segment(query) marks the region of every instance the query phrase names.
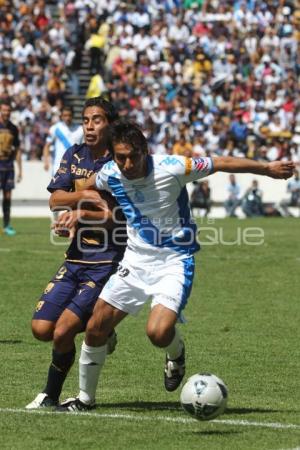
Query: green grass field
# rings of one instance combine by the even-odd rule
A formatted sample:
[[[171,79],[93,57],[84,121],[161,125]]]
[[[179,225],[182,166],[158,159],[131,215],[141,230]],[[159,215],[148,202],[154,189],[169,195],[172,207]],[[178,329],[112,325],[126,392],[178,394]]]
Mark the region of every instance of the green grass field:
[[[202,240],[213,245],[205,245],[197,257],[197,269],[193,292],[185,312],[188,323],[181,328],[187,347],[187,376],[202,371],[211,371],[226,381],[229,388],[229,404],[227,412],[215,421],[198,422],[189,417],[179,406],[179,392],[167,393],[163,387],[163,373],[164,354],[149,343],[144,332],[148,307],[136,318],[128,318],[118,327],[119,342],[117,350],[107,361],[98,390],[98,408],[87,415],[58,414],[50,411],[26,412],[23,407],[43,388],[50,358],[51,345],[36,341],[31,335],[30,322],[33,309],[49,279],[55,272],[63,258],[64,247],[49,244],[49,222],[45,219],[20,219],[13,222],[19,233],[12,239],[0,234],[0,347],[1,351],[0,390],[0,449],[106,449],[163,450],[167,449],[244,450],[290,450],[300,447],[300,305],[299,300],[300,252],[299,219],[218,220],[214,224],[203,222]],[[260,245],[245,245],[245,228],[260,227],[264,233],[264,243]],[[76,363],[65,385],[63,398],[76,395],[78,388]],[[217,241],[233,242],[240,235],[240,242],[233,245],[225,245]],[[78,336],[78,354],[82,336]]]

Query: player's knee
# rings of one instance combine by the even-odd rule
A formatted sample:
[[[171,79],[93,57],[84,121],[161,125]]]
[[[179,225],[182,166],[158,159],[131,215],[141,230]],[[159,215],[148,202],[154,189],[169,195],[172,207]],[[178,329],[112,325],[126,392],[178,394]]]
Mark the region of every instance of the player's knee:
[[[33,320],[31,326],[33,335],[36,339],[47,342],[52,340],[53,338],[53,333],[54,325],[51,323],[45,323],[45,321],[43,321]]]
[[[146,332],[152,344],[156,346],[161,348],[166,347],[169,343],[169,331],[166,327],[149,324],[148,323]]]
[[[86,342],[90,345],[96,344],[97,345],[104,345],[106,342],[109,335],[111,331],[109,323],[101,320],[102,321],[94,320],[90,320],[88,323],[86,330]]]
[[[55,328],[53,338],[55,348],[60,348],[61,346],[66,344],[73,343],[75,337],[74,333],[71,329],[66,326],[59,326]]]
[[[88,325],[86,331],[86,335],[91,338],[97,339],[101,339],[105,337],[106,333],[106,331],[103,326],[94,321]]]

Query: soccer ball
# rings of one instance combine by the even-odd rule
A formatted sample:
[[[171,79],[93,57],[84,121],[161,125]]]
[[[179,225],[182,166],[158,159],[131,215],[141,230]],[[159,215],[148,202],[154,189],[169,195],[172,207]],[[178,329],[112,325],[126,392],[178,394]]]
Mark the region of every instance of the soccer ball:
[[[211,420],[223,413],[226,407],[228,396],[228,390],[224,382],[214,374],[204,373],[199,373],[190,377],[185,384],[182,389],[180,397],[180,401],[182,406],[186,412],[198,420]]]

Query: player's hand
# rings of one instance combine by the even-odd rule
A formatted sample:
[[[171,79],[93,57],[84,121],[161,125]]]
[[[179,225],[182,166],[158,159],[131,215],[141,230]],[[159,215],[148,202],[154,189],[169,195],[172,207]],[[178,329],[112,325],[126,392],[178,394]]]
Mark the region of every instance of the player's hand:
[[[77,227],[79,221],[81,217],[81,211],[79,210],[75,210],[73,211],[68,211],[61,214],[58,218],[54,225],[54,230],[57,235],[61,236],[66,237],[66,236],[71,238],[74,237]]]
[[[21,182],[22,180],[22,172],[19,172],[17,176],[17,183]]]
[[[268,163],[267,167],[267,171],[266,175],[273,178],[278,179],[285,179],[289,178],[293,175],[295,168],[295,164],[291,161],[276,161]]]

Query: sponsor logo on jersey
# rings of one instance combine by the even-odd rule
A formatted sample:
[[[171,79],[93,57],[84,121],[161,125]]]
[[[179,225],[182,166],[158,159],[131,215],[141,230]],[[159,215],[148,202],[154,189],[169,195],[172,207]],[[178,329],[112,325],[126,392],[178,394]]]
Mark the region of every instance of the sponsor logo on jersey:
[[[179,159],[175,157],[167,156],[169,157],[164,158],[161,162],[160,164],[173,165],[174,165],[178,164],[183,165],[182,161]]]
[[[80,162],[81,161],[85,159],[85,157],[80,158],[75,152],[74,156],[77,160],[79,164]]]
[[[88,178],[94,173],[93,170],[89,170],[85,168],[80,168],[78,167],[74,164],[72,164],[71,167],[71,173],[85,178]]]

